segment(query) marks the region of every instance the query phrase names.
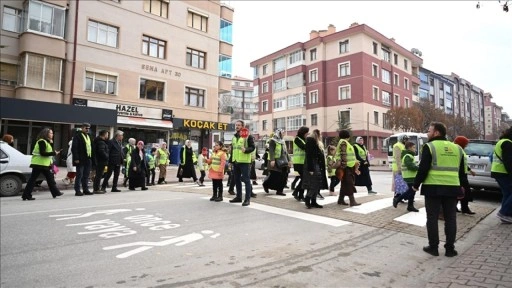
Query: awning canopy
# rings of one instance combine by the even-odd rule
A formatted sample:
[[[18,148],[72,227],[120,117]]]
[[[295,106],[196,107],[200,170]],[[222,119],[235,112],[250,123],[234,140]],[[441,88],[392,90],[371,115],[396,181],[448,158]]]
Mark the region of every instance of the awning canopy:
[[[157,127],[169,129],[173,129],[173,122],[171,121],[165,120],[149,119],[134,117],[128,117],[119,116],[117,119],[118,124],[125,125],[143,126],[150,127]]]

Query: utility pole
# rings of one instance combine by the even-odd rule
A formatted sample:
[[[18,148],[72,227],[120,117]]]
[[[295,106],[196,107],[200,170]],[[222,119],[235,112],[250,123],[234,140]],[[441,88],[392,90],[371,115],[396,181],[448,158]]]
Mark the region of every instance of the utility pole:
[[[370,144],[369,145],[370,140],[369,135],[370,128],[369,127],[370,125],[369,120],[370,116],[370,112],[367,112],[367,132],[366,130],[367,134],[366,132],[367,136],[366,134],[367,137],[366,144],[368,148]]]

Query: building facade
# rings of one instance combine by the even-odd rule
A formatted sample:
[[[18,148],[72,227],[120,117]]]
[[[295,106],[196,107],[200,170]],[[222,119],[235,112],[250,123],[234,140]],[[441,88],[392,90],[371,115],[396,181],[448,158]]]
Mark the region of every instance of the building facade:
[[[440,74],[431,71],[421,66],[419,70],[420,76],[420,82],[419,95],[420,99],[428,100],[430,102],[434,104],[436,108],[442,109],[446,114],[451,115],[455,115],[454,108],[454,95],[455,91],[454,82],[450,79]]]
[[[67,106],[114,111],[114,123],[103,120],[98,120],[93,109],[86,117],[72,121],[64,119],[34,119],[29,111],[20,111],[18,119],[2,118],[2,133],[12,132],[12,121],[23,121],[29,127],[32,122],[47,122],[65,137],[61,143],[67,143],[66,131],[76,123],[87,121],[93,123],[93,130],[106,129],[120,129],[126,132],[125,138],[132,137],[149,143],[170,142],[171,146],[179,146],[187,139],[191,139],[199,146],[210,146],[212,132],[231,130],[230,115],[219,113],[218,96],[231,90],[232,23],[234,10],[219,1],[180,1],[158,0],[125,1],[109,0],[87,1],[52,0],[38,1],[34,0],[20,1],[2,0],[2,54],[0,60],[3,70],[0,89],[2,98],[10,98],[15,101],[47,102]],[[18,132],[16,138],[31,137]],[[61,114],[68,114],[63,107]]]
[[[251,66],[254,70],[254,86],[259,105],[257,136],[265,138],[276,128],[284,129],[288,140],[293,139],[298,129],[304,125],[321,131],[327,145],[331,138],[337,137],[340,122],[349,122],[353,136],[362,136],[376,162],[384,162],[387,154],[382,149],[382,141],[394,132],[386,128],[386,113],[390,108],[399,106],[410,107],[413,101],[418,101],[419,85],[419,69],[423,59],[396,43],[394,39],[386,37],[367,25],[354,23],[347,29],[338,32],[332,24],[325,30],[311,32],[309,41],[296,43],[252,62]]]

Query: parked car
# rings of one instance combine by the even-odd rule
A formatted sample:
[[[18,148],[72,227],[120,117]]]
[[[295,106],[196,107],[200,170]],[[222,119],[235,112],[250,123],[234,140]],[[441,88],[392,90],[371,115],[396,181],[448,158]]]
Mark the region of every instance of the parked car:
[[[30,168],[31,160],[31,156],[22,153],[3,141],[0,141],[0,196],[13,196],[21,194],[23,183],[27,182],[31,175],[32,168]],[[39,179],[43,179],[45,178],[40,176]]]
[[[472,171],[476,172],[476,176],[468,175],[469,185],[476,190],[484,189],[485,190],[499,190],[499,187],[495,179],[491,178],[491,158],[497,141],[473,139],[469,141],[469,143],[464,150],[468,157],[468,164]]]

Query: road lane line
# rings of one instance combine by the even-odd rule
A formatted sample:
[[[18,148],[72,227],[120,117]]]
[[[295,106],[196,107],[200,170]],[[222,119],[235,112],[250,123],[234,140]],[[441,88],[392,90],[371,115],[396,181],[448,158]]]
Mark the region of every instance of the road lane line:
[[[342,210],[346,211],[363,214],[367,214],[392,206],[392,199],[394,198],[385,198],[377,200],[376,200],[361,204],[360,206],[353,206]]]

